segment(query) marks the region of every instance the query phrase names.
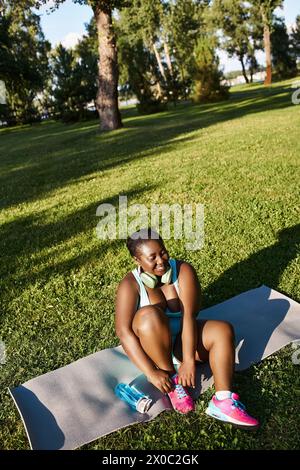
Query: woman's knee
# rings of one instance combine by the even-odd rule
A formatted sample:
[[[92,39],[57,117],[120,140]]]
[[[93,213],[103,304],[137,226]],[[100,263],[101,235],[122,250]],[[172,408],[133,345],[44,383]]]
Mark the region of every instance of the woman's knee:
[[[133,323],[133,328],[136,333],[147,331],[151,328],[152,330],[155,326],[159,326],[168,323],[167,317],[163,310],[157,306],[151,305],[147,306],[141,308],[136,312]]]
[[[222,320],[220,320],[216,323],[218,323],[217,330],[218,334],[224,336],[234,339],[235,334],[233,325],[230,322]]]
[[[205,324],[203,330],[203,343],[208,351],[209,351],[213,344],[221,344],[224,340],[229,341],[227,340],[234,341],[234,329],[231,323],[226,321],[220,320],[208,320]]]

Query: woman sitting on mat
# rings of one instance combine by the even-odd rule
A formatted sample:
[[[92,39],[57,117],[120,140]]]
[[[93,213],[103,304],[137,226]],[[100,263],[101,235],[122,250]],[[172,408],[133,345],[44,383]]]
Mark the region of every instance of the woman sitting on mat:
[[[258,426],[258,421],[248,415],[237,394],[231,392],[235,358],[234,332],[232,325],[225,321],[195,319],[200,309],[201,297],[200,285],[195,270],[189,263],[170,258],[162,238],[151,227],[137,232],[127,239],[127,247],[138,267],[127,274],[119,284],[116,299],[116,333],[128,357],[145,375],[149,381],[163,393],[168,394],[174,409],[184,414],[194,410],[194,402],[186,387],[195,387],[196,361],[201,362],[209,361],[214,378],[216,392],[209,404],[206,413],[220,420],[249,427]],[[180,363],[177,374],[173,363],[172,354]]]

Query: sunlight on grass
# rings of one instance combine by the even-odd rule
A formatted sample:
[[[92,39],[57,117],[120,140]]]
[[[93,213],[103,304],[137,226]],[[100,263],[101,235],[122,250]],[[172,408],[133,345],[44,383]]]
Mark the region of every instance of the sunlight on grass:
[[[179,105],[157,115],[140,116],[132,109],[124,111],[124,127],[111,133],[100,134],[98,121],[68,125],[53,122],[19,128],[1,130],[1,157],[0,168],[2,260],[1,267],[1,338],[7,346],[7,363],[1,367],[1,444],[4,449],[29,448],[24,430],[6,389],[71,362],[95,351],[119,344],[114,332],[114,295],[119,281],[133,266],[123,240],[99,241],[96,236],[96,208],[105,201],[117,206],[119,194],[127,195],[129,204],[175,203],[182,204],[203,203],[205,207],[205,246],[200,252],[187,251],[183,240],[169,240],[167,245],[172,256],[185,259],[193,264],[201,281],[206,307],[263,284],[286,293],[296,301],[300,301],[299,270],[299,139],[300,107],[291,104],[292,80],[265,88],[260,85],[234,87],[229,101],[201,106]],[[299,367],[291,362],[291,348],[288,346],[274,356],[235,376],[236,384],[251,412],[262,420],[262,429],[251,436],[231,427],[212,422],[203,413],[212,389],[198,399],[196,412],[191,418],[165,413],[146,425],[137,425],[117,432],[85,447],[92,449],[295,449],[299,443],[296,432],[300,425],[294,390],[299,389]]]

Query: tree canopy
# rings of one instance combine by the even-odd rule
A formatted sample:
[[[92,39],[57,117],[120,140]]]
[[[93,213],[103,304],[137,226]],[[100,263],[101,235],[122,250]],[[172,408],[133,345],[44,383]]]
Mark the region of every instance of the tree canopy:
[[[164,109],[171,101],[175,105],[178,100],[191,98],[196,102],[224,99],[228,94],[217,53],[220,48],[226,51],[230,57],[238,57],[246,83],[251,80],[258,67],[256,51],[264,48],[266,55],[266,84],[271,83],[272,67],[278,77],[291,76],[296,73],[296,61],[300,56],[300,15],[289,37],[283,21],[274,15],[275,8],[283,4],[282,0],[192,0],[73,0],[73,3],[89,5],[94,13],[92,21],[86,27],[86,33],[74,49],[67,49],[60,45],[52,50],[41,29],[38,9],[47,4],[47,0],[2,0],[0,7],[0,79],[6,83],[7,105],[1,104],[1,121],[14,122],[29,122],[40,118],[42,114],[66,121],[89,118],[89,109],[97,107],[101,130],[111,130],[122,126],[117,97],[135,97],[138,101],[138,109],[142,112],[155,112]],[[48,8],[49,12],[57,9],[66,0],[54,0]]]

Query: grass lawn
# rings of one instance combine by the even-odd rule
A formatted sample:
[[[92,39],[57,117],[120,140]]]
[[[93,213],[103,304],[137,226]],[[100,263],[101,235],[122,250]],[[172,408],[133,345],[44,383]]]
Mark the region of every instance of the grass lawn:
[[[153,203],[203,203],[205,207],[205,246],[199,251],[186,251],[185,242],[171,240],[166,243],[172,256],[191,262],[199,274],[204,296],[204,308],[213,305],[264,283],[300,302],[299,265],[299,202],[300,106],[291,104],[292,80],[278,83],[269,88],[259,85],[233,88],[230,100],[222,103],[198,106],[186,105],[170,106],[169,111],[149,116],[138,116],[134,110],[125,110],[123,115],[124,129],[100,135],[97,121],[70,125],[52,122],[0,131],[1,277],[1,338],[6,344],[7,362],[1,366],[0,449],[29,449],[29,444],[20,418],[6,389],[100,350],[120,344],[114,332],[114,300],[117,283],[134,267],[123,240],[101,241],[96,238],[96,209],[103,201],[117,205],[119,194],[128,195],[128,204],[143,203],[149,207]],[[300,409],[300,366],[292,363],[292,346],[287,347],[244,372],[235,373],[235,384],[250,413],[259,418],[262,424],[257,432],[249,433],[215,421],[203,414],[213,390],[209,390],[196,401],[196,413],[184,417],[175,413],[163,413],[150,423],[126,428],[87,445],[83,449],[299,449]]]

